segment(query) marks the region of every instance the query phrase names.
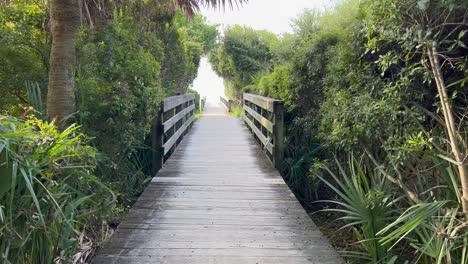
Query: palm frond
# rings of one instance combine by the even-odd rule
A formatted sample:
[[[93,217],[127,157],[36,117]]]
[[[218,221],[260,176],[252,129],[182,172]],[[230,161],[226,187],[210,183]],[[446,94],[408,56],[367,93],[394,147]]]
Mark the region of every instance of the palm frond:
[[[243,4],[248,2],[248,0],[172,0],[173,4],[184,12],[185,16],[192,17],[200,11],[201,6],[213,8],[223,8],[224,10],[227,5],[232,10],[235,6],[239,6]]]

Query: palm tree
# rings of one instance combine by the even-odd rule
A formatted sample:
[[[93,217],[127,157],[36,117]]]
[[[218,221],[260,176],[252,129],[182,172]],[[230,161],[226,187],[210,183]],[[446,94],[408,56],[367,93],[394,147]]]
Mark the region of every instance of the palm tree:
[[[75,50],[76,35],[80,27],[81,15],[81,1],[87,0],[51,0],[50,5],[50,17],[52,40],[52,44],[50,58],[50,64],[49,79],[47,101],[47,112],[49,119],[56,119],[60,121],[71,115],[76,111],[74,93],[74,70],[76,57]],[[200,6],[203,5],[214,8],[221,7],[225,8],[227,4],[231,9],[236,4],[243,4],[249,0],[163,0],[169,2],[175,9],[182,10],[188,17],[192,16],[200,10]]]
[[[50,119],[56,119],[61,120],[75,112],[74,83],[74,67],[76,58],[75,53],[75,46],[76,34],[80,25],[80,0],[51,0],[50,5],[50,17],[52,40],[52,44],[50,56],[50,61],[49,78],[47,100],[47,112]]]

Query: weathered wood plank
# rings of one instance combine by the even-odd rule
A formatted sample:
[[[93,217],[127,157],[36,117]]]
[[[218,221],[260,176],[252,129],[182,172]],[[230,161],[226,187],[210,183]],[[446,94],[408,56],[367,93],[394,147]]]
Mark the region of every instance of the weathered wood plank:
[[[274,146],[270,152],[271,156],[271,160],[275,168],[282,171],[283,166],[284,152],[285,148],[284,143],[284,102],[280,100],[275,99],[252,94],[244,93],[243,98],[244,98],[244,102],[243,106],[244,112],[260,123],[261,129],[256,128],[251,124],[256,124],[251,119],[249,123],[248,118],[244,118],[256,136],[262,139],[262,137],[258,134],[265,129],[269,132],[268,134]],[[259,113],[254,109],[249,106],[253,104],[255,106],[260,107],[261,113]],[[272,116],[272,120],[270,120],[261,116],[266,112],[268,116]]]
[[[274,130],[273,129],[274,124],[269,120],[265,118],[259,114],[247,105],[245,105],[244,104],[243,109],[259,122],[264,127],[271,133],[273,133]]]
[[[183,134],[192,123],[194,121],[195,117],[192,115],[177,131],[168,141],[163,145],[164,150],[164,154],[165,156],[174,145],[177,141]]]
[[[301,220],[281,221],[284,220],[291,220],[289,219],[278,219],[277,217],[271,218],[266,218],[262,216],[258,217],[253,216],[249,217],[237,218],[233,217],[229,219],[200,218],[189,218],[188,216],[183,218],[165,218],[160,216],[153,218],[146,218],[144,219],[139,216],[135,216],[129,215],[126,220],[128,223],[155,224],[172,224],[195,225],[236,225],[251,226],[255,225],[264,226],[295,226],[293,227],[301,226],[307,223],[308,221]]]
[[[258,95],[251,94],[247,93],[244,93],[243,98],[248,101],[253,103],[268,111],[273,112],[274,110],[274,105],[276,102],[280,102],[282,101],[278,100],[262,96]]]
[[[195,98],[195,94],[184,94],[186,95],[181,95],[169,97],[168,96],[165,100],[164,98],[163,108],[163,112],[166,112],[188,101],[196,99]]]
[[[281,249],[259,248],[230,248],[226,249],[212,248],[181,249],[177,248],[167,249],[137,247],[127,248],[118,248],[119,255],[138,256],[144,255],[153,256],[177,256],[181,255],[202,256],[239,256],[256,257],[261,256],[282,257],[286,256],[293,257],[314,257],[321,254],[326,254],[331,249],[328,247],[324,247],[317,245],[313,250],[304,250],[299,248],[293,249]]]
[[[240,264],[238,263],[247,264],[286,264],[284,263],[302,264],[306,263],[311,264],[333,264],[340,262],[337,260],[331,260],[319,255],[314,257],[307,258],[301,257],[296,257],[285,256],[281,257],[261,256],[250,257],[246,256],[195,256],[189,255],[167,256],[153,256],[149,255],[141,256],[112,255],[110,256],[98,256],[94,263],[99,264],[109,263],[130,264],[153,264],[157,263],[166,264],[180,263],[203,264]]]
[[[207,107],[205,114],[194,125],[191,133],[182,140],[177,149],[145,190],[116,231],[109,242],[94,259],[94,263],[129,263],[133,264],[150,263],[228,263],[263,263],[267,264],[288,263],[310,263],[335,264],[343,262],[309,217],[287,186],[282,178],[256,143],[246,127],[240,120],[227,115],[224,109]]]
[[[164,133],[165,133],[170,129],[180,120],[190,112],[195,109],[195,105],[193,104],[188,107],[184,109],[165,122],[163,124],[164,129]]]
[[[136,238],[137,239],[122,240],[112,245],[112,246],[120,248],[132,248],[134,244],[142,245],[146,248],[163,249],[177,248],[186,249],[201,249],[205,248],[222,249],[251,248],[288,249],[292,250],[298,248],[313,249],[317,248],[316,243],[321,239],[319,237],[303,242],[288,241],[282,242],[264,242],[225,241],[207,241],[203,242],[183,241],[178,242],[174,241],[148,240]]]
[[[253,230],[273,232],[281,232],[285,230],[295,230],[298,232],[311,232],[318,235],[318,229],[314,224],[306,225],[308,224],[297,226],[288,225],[283,226],[277,225],[242,225],[238,224],[224,225],[217,225],[213,224],[207,225],[196,225],[165,223],[148,224],[140,223],[132,223],[124,222],[118,227],[124,229],[134,229],[157,230],[184,230],[188,231],[197,230],[203,230],[211,232],[217,231],[230,230]],[[268,241],[271,242],[276,242],[274,241]]]
[[[244,115],[243,118],[244,120],[254,133],[259,139],[262,143],[262,145],[270,152],[268,153],[273,153],[273,147],[275,147],[271,144],[271,140],[268,140],[268,138],[264,136],[262,132],[258,129],[250,119]]]

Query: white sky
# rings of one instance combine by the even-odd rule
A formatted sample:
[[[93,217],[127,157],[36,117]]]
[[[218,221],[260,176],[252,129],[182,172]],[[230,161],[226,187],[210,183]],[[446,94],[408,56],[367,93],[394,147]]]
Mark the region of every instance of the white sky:
[[[207,102],[213,103],[218,101],[220,96],[224,96],[224,88],[223,79],[217,76],[217,74],[212,70],[211,66],[208,62],[207,58],[202,58],[200,64],[198,71],[197,77],[194,81],[192,85],[193,89],[195,89],[202,96],[206,96]]]
[[[238,24],[249,26],[255,29],[262,30],[264,29],[279,34],[287,32],[292,32],[291,24],[291,20],[296,17],[306,9],[326,9],[332,7],[337,0],[249,0],[249,2],[238,8],[231,9],[227,8],[224,10],[202,8],[201,13],[208,18],[209,24],[220,24],[220,30],[226,26]],[[212,70],[206,59],[202,59],[197,77],[193,84],[193,89],[197,90],[202,96],[206,96],[208,101],[217,102],[220,95],[224,95],[224,88],[222,79],[217,76]]]
[[[336,0],[249,0],[249,2],[232,10],[227,7],[225,11],[211,8],[202,8],[201,13],[208,18],[208,22],[213,24],[230,25],[238,24],[252,27],[255,29],[264,29],[279,34],[287,32],[292,32],[290,25],[290,21],[301,13],[305,9],[312,9],[316,8],[322,10],[326,8],[333,7]]]

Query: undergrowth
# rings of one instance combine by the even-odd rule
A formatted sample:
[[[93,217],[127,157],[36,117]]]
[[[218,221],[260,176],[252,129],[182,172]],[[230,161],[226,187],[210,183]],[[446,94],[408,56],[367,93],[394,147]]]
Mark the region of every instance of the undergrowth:
[[[114,207],[116,198],[114,194],[95,174],[99,161],[99,156],[95,149],[89,145],[89,139],[81,133],[78,126],[72,125],[60,132],[54,122],[45,122],[30,116],[23,120],[6,116],[0,116],[0,188],[0,263],[36,263],[73,262],[82,258],[86,258],[92,249],[75,251],[94,239],[102,240],[106,232],[98,231],[103,221],[111,212]]]

